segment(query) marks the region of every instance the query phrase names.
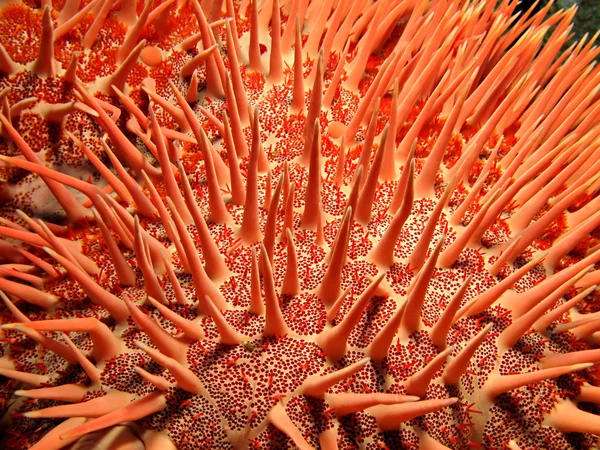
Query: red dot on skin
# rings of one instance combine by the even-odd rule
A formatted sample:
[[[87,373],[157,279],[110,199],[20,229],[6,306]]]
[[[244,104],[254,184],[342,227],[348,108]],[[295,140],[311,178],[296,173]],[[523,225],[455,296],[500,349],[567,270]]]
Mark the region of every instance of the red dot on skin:
[[[161,51],[156,47],[152,46],[148,46],[141,50],[140,58],[147,66],[154,67],[158,66],[162,61],[162,55]]]

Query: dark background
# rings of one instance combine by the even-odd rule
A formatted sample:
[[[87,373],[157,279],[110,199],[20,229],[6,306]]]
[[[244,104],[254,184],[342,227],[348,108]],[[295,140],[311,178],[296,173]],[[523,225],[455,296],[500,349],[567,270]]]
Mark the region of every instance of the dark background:
[[[569,45],[573,42],[578,40],[589,32],[589,37],[593,36],[600,28],[600,0],[555,0],[553,5],[550,10],[550,14],[561,9],[567,9],[574,4],[578,6],[578,10],[575,16],[573,30],[574,37],[566,44]],[[522,0],[518,9],[524,11],[528,10],[535,2],[534,0]],[[540,0],[536,9],[539,10],[548,4],[549,0]]]

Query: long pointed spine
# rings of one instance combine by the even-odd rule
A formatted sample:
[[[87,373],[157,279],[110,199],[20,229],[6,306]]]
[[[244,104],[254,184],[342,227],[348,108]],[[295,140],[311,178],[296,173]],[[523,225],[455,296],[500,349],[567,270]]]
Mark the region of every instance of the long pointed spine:
[[[405,301],[377,334],[369,346],[368,351],[369,357],[374,361],[379,362],[384,360],[387,356],[389,352],[389,349],[398,330],[402,321],[403,316],[406,312],[407,303]]]
[[[355,217],[356,221],[364,225],[368,224],[371,218],[379,176],[381,171],[386,143],[388,137],[389,125],[386,125],[382,133],[380,142],[374,158],[372,166],[366,178],[365,183],[358,200]]]
[[[125,306],[122,301],[96,284],[91,278],[75,265],[49,248],[44,248],[45,251],[64,267],[68,270],[71,275],[75,278],[82,288],[94,302],[104,307],[114,317],[119,321],[125,321],[129,315]]]
[[[594,365],[588,362],[584,364],[577,364],[569,366],[563,366],[545,369],[521,374],[509,375],[493,375],[486,384],[485,389],[488,396],[493,398],[502,393],[530,384],[547,379],[556,378],[562,375],[577,371],[586,369]]]
[[[427,250],[439,221],[441,216],[442,211],[446,204],[449,198],[453,183],[451,181],[448,185],[429,218],[409,259],[409,266],[414,269],[420,269],[425,261]]]
[[[260,139],[258,109],[255,109],[253,127],[252,147],[250,156],[246,189],[246,200],[244,206],[244,212],[240,231],[240,235],[243,241],[248,244],[258,242],[262,240],[263,236],[259,227],[258,200],[258,169],[260,146]]]
[[[345,263],[347,241],[351,225],[352,208],[348,207],[340,225],[336,239],[335,246],[333,247],[328,267],[322,280],[316,292],[317,296],[328,306],[332,305],[339,296],[341,291],[340,287],[341,283],[342,270]]]
[[[164,395],[160,392],[154,392],[144,396],[117,410],[74,428],[61,435],[62,440],[73,438],[115,425],[122,422],[133,421],[138,420],[162,410],[168,405]]]
[[[441,349],[446,347],[446,340],[450,329],[454,322],[454,318],[457,311],[471,282],[473,275],[469,275],[458,290],[452,297],[441,316],[430,331],[430,337],[432,341],[437,347]]]
[[[368,358],[363,358],[363,359],[344,368],[328,374],[326,375],[314,375],[306,379],[303,383],[301,388],[303,394],[318,398],[322,398],[325,393],[328,389],[341,381],[350,377],[359,371],[369,362]]]
[[[298,274],[298,267],[296,250],[291,230],[289,228],[286,230],[287,236],[287,245],[286,270],[282,287],[282,294],[292,295],[297,295],[300,291],[300,284]]]
[[[283,61],[281,41],[281,34],[279,0],[272,0],[271,32],[271,52],[270,56],[269,79],[270,82],[275,84],[280,83],[283,79]]]
[[[400,424],[416,417],[440,410],[448,406],[455,404],[458,400],[457,398],[450,398],[446,399],[434,399],[415,402],[404,403],[395,405],[380,405],[372,407],[365,411],[374,416],[378,426],[381,430],[386,431],[397,429]]]
[[[352,306],[350,310],[344,317],[340,323],[331,329],[325,331],[319,335],[318,342],[319,346],[323,348],[328,357],[334,361],[339,360],[345,353],[347,345],[347,340],[367,305],[367,303],[376,293],[378,287],[385,276],[383,272],[369,284]]]
[[[426,263],[419,272],[410,292],[407,302],[408,311],[404,316],[402,320],[402,328],[408,335],[420,327],[421,315],[429,283],[435,270],[438,257],[440,253],[445,237],[443,234]]]
[[[450,347],[439,354],[426,364],[426,366],[421,369],[404,382],[404,386],[407,393],[421,397],[425,397],[427,388],[437,372],[439,371],[454,348]]]
[[[266,256],[266,251],[263,245],[261,243],[262,265],[263,279],[265,291],[265,308],[266,312],[265,317],[265,328],[263,334],[265,336],[282,336],[288,333],[289,329],[284,319],[279,305],[279,301],[276,292],[274,283],[272,267],[270,262]]]
[[[171,199],[167,196],[167,202],[171,211],[172,217],[179,235],[189,263],[193,278],[193,282],[196,292],[196,296],[199,300],[198,307],[200,313],[204,314],[208,313],[205,297],[209,296],[219,309],[226,309],[226,303],[225,299],[210,279],[203,268],[192,240],[183,221],[178,213],[176,208]]]
[[[294,59],[294,75],[293,96],[291,108],[291,113],[298,114],[302,112],[305,106],[305,99],[303,65],[301,32],[298,17],[295,17],[295,36]],[[288,27],[290,27],[289,20],[288,22]]]
[[[64,209],[71,222],[75,225],[91,215],[82,205],[80,205],[73,195],[68,191],[64,185],[43,175],[42,178],[54,196]],[[41,165],[39,158],[26,142],[14,128],[9,121],[4,115],[0,114],[0,122],[2,123],[3,131],[6,131],[22,152],[28,162]]]
[[[308,179],[305,197],[305,205],[301,222],[303,227],[312,230],[316,229],[318,213],[317,209],[321,202],[321,169],[320,165],[321,153],[321,140],[319,120],[317,118],[314,122],[314,127],[312,143],[312,148],[310,154],[310,159]]]
[[[255,247],[252,247],[251,251],[250,274],[250,290],[251,298],[249,312],[259,315],[265,314],[264,313],[265,308],[261,289],[259,267]]]
[[[444,370],[443,377],[444,383],[448,385],[455,385],[459,383],[460,378],[468,367],[471,361],[473,355],[477,349],[482,343],[494,324],[488,324],[473,338],[466,345],[449,363]]]
[[[322,104],[323,78],[323,65],[322,54],[320,53],[317,62],[316,60],[317,67],[308,110],[304,134],[304,142],[305,140],[304,150],[302,154],[299,158],[300,163],[304,165],[308,164],[310,160],[310,156],[313,146],[313,140],[317,138],[313,125],[316,120],[320,120],[320,116]]]
[[[231,126],[235,129],[249,123],[248,110],[248,101],[239,69],[238,57],[234,48],[235,44],[234,39],[235,31],[226,22],[228,49],[228,53],[232,70],[231,77],[227,79],[225,87],[226,91],[226,96],[229,103],[229,113],[231,117]],[[246,156],[247,150],[245,140],[243,142],[243,149],[240,145],[240,141],[235,143],[241,148],[236,148],[238,156]],[[233,136],[237,136],[235,130]]]
[[[229,270],[225,262],[223,257],[220,253],[216,243],[211,235],[205,220],[199,207],[196,202],[187,176],[184,170],[182,163],[178,161],[178,165],[181,177],[180,178],[184,193],[185,202],[191,214],[193,221],[196,226],[197,231],[206,264],[206,271],[210,278],[218,280],[226,278],[229,274]]]
[[[44,8],[42,16],[42,31],[39,55],[34,64],[32,70],[41,77],[48,78],[53,78],[56,74],[54,54],[54,32],[50,8],[49,6]]]
[[[251,0],[252,4],[251,11],[250,32],[249,53],[249,62],[248,69],[252,72],[262,72],[261,55],[259,45],[259,33],[258,10],[258,0]]]

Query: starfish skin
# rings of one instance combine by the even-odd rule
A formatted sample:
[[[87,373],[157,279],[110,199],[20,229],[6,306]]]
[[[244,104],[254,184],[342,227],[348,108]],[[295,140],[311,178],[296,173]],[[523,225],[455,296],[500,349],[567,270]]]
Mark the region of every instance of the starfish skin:
[[[548,15],[548,8],[516,14],[517,2],[394,0],[355,2],[263,1],[66,1],[8,1],[0,4],[0,298],[0,406],[4,448],[193,449],[263,448],[582,449],[598,447],[597,329],[598,239],[598,69],[593,66],[595,36],[564,50],[575,8]]]

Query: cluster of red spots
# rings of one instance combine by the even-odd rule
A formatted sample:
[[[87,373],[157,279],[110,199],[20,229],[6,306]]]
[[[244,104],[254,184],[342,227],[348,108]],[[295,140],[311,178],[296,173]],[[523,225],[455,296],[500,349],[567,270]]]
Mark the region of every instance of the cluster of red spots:
[[[436,201],[428,198],[416,200],[413,202],[411,214],[405,223],[403,227],[399,242],[394,251],[394,256],[399,259],[405,259],[410,257],[427,222],[429,216],[436,206]],[[436,243],[441,237],[446,225],[446,220],[442,217],[433,237],[430,242]],[[445,242],[451,242],[448,235]],[[388,192],[387,197],[394,195]]]
[[[451,211],[455,211],[467,197],[470,191],[465,187],[463,183],[458,183],[454,189],[448,202],[448,206]],[[444,179],[438,171],[434,184],[439,187],[444,184]],[[464,217],[473,216],[474,212],[470,207],[466,212]],[[461,224],[464,225],[463,221],[461,219]]]
[[[579,257],[578,260],[582,257],[586,255],[588,251],[594,248],[600,244],[600,241],[598,233],[599,230],[594,230],[591,234],[580,241],[567,255],[567,257]]]
[[[86,305],[86,295],[77,283],[68,276],[64,276],[46,282],[44,286],[44,290],[60,298],[62,302],[64,302],[65,306],[70,305],[71,307],[82,306]]]
[[[474,163],[469,172],[468,177],[468,182],[472,185],[476,182],[481,173],[482,170],[484,166],[484,161],[479,160]]]
[[[220,286],[220,290],[226,298],[231,299],[232,306],[242,308],[248,308],[250,304],[250,291],[245,278],[238,275],[233,275],[230,279],[226,281]],[[249,272],[245,276],[250,277]]]
[[[587,313],[596,312],[600,310],[600,293],[598,293],[596,289],[586,297],[585,302],[578,304],[578,311],[581,313]],[[571,297],[575,296],[572,293]]]
[[[368,71],[366,75],[360,81],[358,87],[358,92],[361,98],[364,98],[364,96],[367,92],[371,86],[375,79],[373,72],[371,72],[371,75],[368,75]],[[373,60],[372,56],[369,60],[369,61],[373,62]],[[373,67],[373,65],[371,65],[371,70]]]
[[[22,413],[17,413],[12,415],[13,420],[17,418],[23,423],[18,427],[7,430],[7,434],[13,436],[2,444],[9,448],[31,448],[42,436],[60,423],[59,419],[47,419],[40,421],[40,419],[31,419],[21,415]],[[27,410],[57,406],[58,402],[43,400],[24,400],[23,412]]]
[[[338,433],[338,448],[357,449],[363,447],[369,448],[370,450],[374,448],[372,441],[375,439],[383,443],[381,433],[377,433],[377,426],[373,417],[367,414],[361,412],[355,414],[344,416],[338,419],[339,424]]]
[[[36,59],[39,53],[39,45],[42,26],[41,19],[41,12],[20,4],[14,4],[4,7],[0,13],[0,42],[14,61],[22,64],[26,64]],[[20,36],[16,40],[15,36]]]
[[[171,436],[177,436],[177,448],[184,450],[194,450],[198,449],[207,450],[226,447],[227,437],[225,430],[220,424],[221,419],[218,411],[210,401],[200,396],[194,396],[181,390],[169,389],[167,399],[167,407],[162,411],[144,419],[142,423],[151,429],[164,430]]]
[[[51,128],[50,136],[54,139],[53,144],[43,156],[47,164],[53,164],[59,167],[70,167],[70,174],[73,174],[85,164],[89,167],[92,167],[87,158],[79,146],[73,143],[66,135],[61,133],[61,126],[52,123]],[[93,171],[87,171],[88,177],[85,181],[92,181],[100,182],[100,177],[96,176],[94,180]]]
[[[396,311],[398,307],[394,299],[375,296],[368,301],[364,311],[357,325],[353,330],[348,340],[348,345],[359,348],[366,348],[372,341],[377,333],[389,320]],[[346,311],[340,311],[340,315],[345,315]],[[351,306],[347,301],[343,306]]]
[[[325,168],[326,176],[329,177],[333,174],[334,170],[338,167],[336,163],[341,151],[341,147],[335,144],[332,139],[322,139],[321,155],[325,158]],[[326,178],[327,180],[330,178]]]
[[[100,390],[90,391],[86,392],[83,398],[83,401],[88,401],[93,399],[98,398],[104,397],[107,393],[105,390],[101,389]]]
[[[392,344],[390,350],[385,360],[385,367],[387,367],[388,373],[401,390],[394,393],[404,393],[403,382],[427,365],[440,351],[431,341],[426,331],[418,331],[412,333],[401,345],[399,337]],[[438,374],[441,375],[441,370]]]
[[[377,124],[378,133],[382,131],[388,121],[384,118],[389,117],[391,113],[392,99],[392,95],[388,93],[380,98],[378,113],[378,126]]]
[[[486,338],[476,351],[471,360],[469,367],[463,376],[460,384],[467,387],[466,391],[473,395],[476,385],[480,390],[488,380],[490,373],[495,369],[497,361],[500,357],[498,351],[495,341],[495,338],[500,328],[494,325]],[[483,327],[488,324],[480,319],[477,325]]]
[[[43,154],[50,149],[60,131],[60,127],[44,120],[39,114],[31,112],[21,114],[18,124],[18,130],[20,134],[30,147]]]
[[[94,16],[87,16],[79,24],[57,40],[55,46],[55,57],[65,70],[68,65],[75,51],[80,55],[77,74],[81,80],[87,82],[94,81],[96,77],[105,76],[112,72],[116,67],[116,56],[124,40],[126,33],[126,28],[115,16],[109,15],[105,20],[92,46],[92,52],[84,52],[83,39],[94,21]],[[111,71],[107,72],[108,68],[102,66],[106,63],[111,63]],[[89,59],[85,57],[91,53],[93,57]]]
[[[319,432],[332,426],[333,413],[325,401],[290,395],[309,374],[337,370],[365,357],[363,351],[352,351],[336,365],[326,366],[322,350],[303,336],[314,336],[325,328],[325,307],[310,290],[317,287],[324,274],[326,249],[315,245],[316,233],[302,229],[299,216],[305,206],[306,168],[290,163],[291,180],[296,184],[294,238],[299,262],[298,274],[303,292],[297,296],[281,296],[280,303],[286,323],[300,338],[282,336],[265,339],[250,338],[238,346],[217,345],[218,332],[211,317],[200,320],[208,339],[190,344],[187,356],[191,368],[206,385],[215,404],[176,388],[167,391],[167,409],[143,421],[152,428],[166,430],[180,448],[216,448],[228,441],[222,423],[234,430],[253,429],[263,422],[268,411],[278,400],[292,396],[285,409],[310,443],[317,446]],[[471,444],[472,415],[480,414],[476,406],[464,400],[464,394],[474,394],[494,367],[497,349],[492,335],[508,326],[509,321],[504,310],[498,309],[499,318],[488,312],[479,317],[460,321],[451,330],[447,343],[456,345],[454,355],[490,320],[496,322],[490,336],[478,349],[466,374],[461,378],[462,391],[434,384],[428,389],[427,398],[461,397],[461,402],[452,408],[408,422],[407,426],[423,430],[439,442],[454,448],[465,448]],[[299,155],[302,150],[305,115],[287,115],[292,83],[289,77],[284,87],[265,89],[264,76],[243,71],[249,98],[259,106],[263,140],[272,166],[272,187],[283,170],[282,163]],[[250,248],[241,245],[232,229],[242,222],[243,208],[227,205],[236,225],[208,225],[233,275],[218,287],[233,308],[223,313],[229,324],[247,336],[261,335],[265,318],[244,311],[250,303]],[[354,223],[348,247],[350,260],[343,270],[342,287],[352,287],[332,325],[338,324],[379,270],[364,258],[388,226],[392,217],[385,213],[394,193],[395,183],[383,183],[378,186],[371,224],[364,228]],[[383,365],[369,365],[331,390],[335,392],[364,392],[385,390],[386,373],[396,381],[387,391],[402,392],[401,382],[424,366],[438,353],[424,330],[411,335],[406,345],[394,343]],[[421,315],[426,326],[434,325],[449,299],[470,274],[475,275],[464,302],[498,282],[484,270],[491,261],[482,249],[466,249],[453,267],[434,271]],[[124,353],[109,361],[102,374],[106,386],[140,395],[153,389],[140,379],[133,370],[136,365],[174,381],[169,373],[150,361],[134,344],[135,339],[151,345],[149,338],[130,323],[122,338],[131,353]],[[346,187],[342,190],[330,183],[340,148],[323,133],[323,153],[327,177],[322,186],[325,214],[324,234],[328,248],[333,244],[362,145],[350,148],[344,173]],[[339,419],[339,447],[344,448],[417,448],[420,436],[407,429],[399,433],[378,433],[374,419],[363,412]],[[433,198],[414,201],[412,214],[405,226],[394,256],[404,260],[393,265],[385,279],[398,296],[404,296],[415,273],[404,261],[410,256],[437,201]],[[525,408],[537,414],[552,405],[536,406],[519,392],[502,402],[498,417],[510,424],[517,421],[517,434],[503,423],[504,435],[494,428],[483,440],[487,446],[501,448],[503,441],[529,432],[540,428],[537,420],[513,418]],[[373,297],[350,337],[349,345],[362,350],[399,306],[396,298]],[[103,57],[83,57],[80,61],[89,78],[110,74],[115,67],[117,43],[123,40],[122,26],[111,18],[93,49]],[[167,50],[197,29],[195,20],[182,20],[192,15],[189,3],[178,13],[159,18],[144,36],[154,45]],[[180,67],[192,56],[174,50],[160,66],[149,71],[139,63],[127,81],[135,87],[149,74],[156,82],[158,92],[173,102],[167,80],[178,79]],[[203,214],[209,213],[202,159],[197,145],[184,145],[184,163]],[[68,309],[85,307],[83,293],[68,276],[48,284],[47,289],[64,298],[60,314],[77,315]],[[339,87],[329,116],[320,115],[324,131],[331,118],[347,124],[356,109],[359,97]],[[528,363],[515,371],[533,370],[544,345],[536,334],[524,337],[507,360],[524,360]],[[123,294],[114,283],[113,270],[98,242],[86,242],[84,250],[102,269],[97,281],[111,291]],[[417,147],[417,174],[431,149],[444,121],[434,121],[421,130]],[[99,151],[96,124],[75,114],[70,116],[67,128],[76,127],[94,151]],[[269,425],[249,443],[278,448],[293,446],[287,437]],[[278,290],[286,271],[287,246],[279,241],[275,243],[274,278]],[[460,155],[465,137],[468,141],[476,130],[452,137],[445,163],[451,167]],[[489,246],[506,240],[510,230],[499,220],[483,238]],[[144,297],[141,272],[136,268],[133,252],[123,250],[136,270],[138,285],[124,291],[141,302]],[[454,241],[456,234],[444,214],[432,240],[436,242],[447,230],[445,248]],[[190,302],[196,299],[190,275],[181,274],[178,255],[174,259],[179,280]],[[515,286],[519,292],[529,288],[545,277],[540,265]],[[41,357],[29,345],[22,366],[37,374],[42,369],[33,362]],[[158,320],[168,332],[177,335],[180,330],[146,304],[142,309]],[[381,53],[368,60],[367,71],[373,73],[392,46],[392,38]],[[419,102],[395,138],[400,142],[424,104]],[[152,221],[141,220],[150,234],[166,242],[161,225]],[[192,321],[198,319],[194,306],[171,305],[176,312]],[[382,129],[391,106],[388,94],[381,101],[378,131]],[[549,399],[557,390],[554,382],[544,382],[537,388],[538,395]],[[130,97],[146,112],[149,98],[137,88]],[[78,152],[69,159],[56,152],[56,161],[69,166],[77,165],[83,158]],[[9,83],[38,91],[39,81],[16,78]],[[458,187],[451,201],[451,210],[470,191],[468,185]],[[159,123],[176,129],[178,124],[158,107]],[[219,117],[224,102],[207,100],[202,103]],[[259,176],[259,204],[263,206],[266,189],[266,175]],[[46,126],[39,116],[24,116],[28,131],[35,125]],[[61,65],[68,63],[72,49],[58,45]],[[490,150],[486,148],[469,179],[472,184]],[[43,93],[45,101],[58,101],[60,92],[49,89]],[[515,139],[511,134],[500,146],[500,155],[504,155]],[[561,441],[551,432],[545,437],[559,449],[566,441]],[[211,138],[219,138],[214,125],[203,123]],[[91,18],[71,32],[80,35],[89,27]],[[89,349],[90,340],[78,339],[77,344],[84,350]],[[193,239],[197,240],[197,230],[192,224],[187,228]],[[440,173],[436,198],[441,196],[443,178]],[[478,208],[478,201],[466,217],[467,224]],[[280,202],[277,234],[284,217]],[[168,282],[165,287],[167,298],[175,299]],[[267,212],[261,207],[259,223],[264,224]],[[166,195],[163,183],[156,182],[161,197]],[[62,150],[69,148],[63,136],[58,138]],[[361,87],[363,93],[373,78],[367,77]],[[497,180],[501,169],[495,169],[489,180]],[[520,260],[512,267],[506,267],[503,275],[519,267]],[[249,25],[246,19],[237,20],[243,30]],[[162,37],[159,22],[170,30]],[[117,101],[105,94],[101,98],[113,104]],[[95,314],[99,308],[87,308],[85,312]],[[308,73],[312,60],[304,62]],[[559,386],[558,395],[568,395]],[[244,130],[250,144],[249,127]],[[246,171],[247,157],[241,165]],[[49,126],[43,134],[52,134]],[[558,235],[558,228],[548,231]],[[439,427],[439,423],[456,425]],[[572,253],[584,252],[589,246]]]
[[[580,434],[563,434],[550,427],[541,426],[545,416],[553,410],[555,403],[567,393],[572,396],[578,388],[570,381],[569,377],[562,376],[555,381],[551,380],[542,381],[526,388],[520,388],[498,396],[490,410],[496,420],[492,421],[487,421],[483,433],[485,442],[490,442],[490,448],[502,448],[502,442],[507,442],[514,439],[524,448],[534,448],[540,445],[540,439],[549,448],[590,448],[595,441],[589,436]],[[529,414],[521,414],[524,409]]]
[[[74,111],[68,115],[63,123],[63,128],[69,130],[79,139],[84,143],[86,147],[102,160],[108,162],[108,158],[102,145],[96,135],[98,127],[89,115],[79,111]],[[70,139],[68,145],[72,145]]]
[[[363,260],[357,260],[345,265],[342,270],[342,282],[341,289],[351,288],[349,295],[345,301],[346,306],[342,305],[341,311],[344,312],[344,308],[352,306],[348,302],[353,303],[356,298],[364,291],[370,283],[372,279],[376,277],[379,272],[375,265]],[[337,317],[341,319],[342,316],[339,313]]]
[[[355,114],[360,103],[360,97],[355,93],[344,88],[341,85],[337,88],[330,110],[331,117],[333,121],[337,121],[345,124],[349,124],[351,119]]]
[[[273,137],[282,138],[291,133],[286,127],[288,120],[288,112],[289,107],[287,99],[290,98],[292,91],[292,84],[289,85],[285,84],[281,86],[273,86],[267,91],[258,104],[260,118],[262,129],[268,132],[268,136]],[[278,159],[268,159],[272,162],[276,162]]]
[[[446,340],[446,344],[449,345],[455,346],[453,353],[454,355],[458,354],[461,348],[471,339],[477,335],[488,322],[488,317],[484,314],[474,318],[463,318],[456,322],[449,331]],[[486,339],[488,343],[495,343],[495,338],[498,334],[492,331],[487,334]],[[494,355],[498,352],[493,350],[490,354],[482,350],[479,355],[480,359],[489,354]],[[471,364],[475,364],[477,362],[475,359],[471,359]],[[471,385],[471,379],[467,385]],[[484,349],[487,347],[482,344]],[[495,344],[493,346],[495,349]]]
[[[452,168],[456,163],[461,155],[464,144],[463,135],[457,134],[450,138],[445,150],[444,155],[443,161],[444,165],[448,168]]]
[[[319,399],[306,396],[293,397],[286,405],[286,411],[295,424],[298,424],[300,429],[303,430],[303,435],[314,448],[318,448],[319,435],[326,430],[334,426],[332,419],[334,413],[327,403]]]
[[[540,423],[544,420],[544,416],[552,411],[556,403],[563,399],[570,399],[576,396],[583,379],[578,381],[571,377],[563,376],[555,380],[547,380],[536,383],[525,388],[521,388],[499,396],[495,406],[490,410],[495,413],[499,412],[498,417],[504,422],[503,416],[508,414],[506,426],[516,433],[515,437],[522,435],[519,440],[523,439],[527,440],[537,438],[537,436],[528,436],[527,430],[538,429]],[[562,352],[561,347],[556,345],[551,341],[544,341],[532,334],[521,339],[514,350],[509,349],[500,367],[501,373],[509,374],[533,371],[542,355],[542,351],[547,347],[552,352]],[[548,438],[554,443],[558,442],[562,444],[556,447],[552,446],[548,448],[571,448],[565,443],[569,443],[575,448],[589,448],[592,442],[589,436],[581,435],[563,435],[551,429],[542,428],[543,432],[548,434]],[[518,414],[525,408],[530,412],[526,415]],[[487,423],[486,431],[494,425]],[[546,443],[551,443],[545,438]]]
[[[277,133],[276,137],[281,138],[285,138],[280,141],[281,145],[284,146],[284,150],[279,152],[287,156],[290,161],[297,151],[303,149],[303,142],[302,138],[306,124],[306,117],[302,114],[290,114],[284,117],[280,128],[277,130],[273,130]]]
[[[250,30],[251,2],[248,2],[247,9],[246,11],[242,11],[236,7],[235,10],[235,17],[238,37],[240,37],[244,34]],[[285,23],[284,21],[286,18],[283,14],[281,23]]]
[[[285,320],[291,331],[302,336],[307,336],[316,335],[323,331],[325,324],[325,320],[326,312],[324,306],[316,295],[307,293],[296,296],[290,296],[286,295],[282,297],[282,312]]]
[[[186,355],[186,362],[191,367],[195,367],[205,363],[205,359],[214,353],[222,344],[212,340],[207,339],[205,340],[199,340],[191,342],[188,347]],[[196,316],[195,311],[190,310],[188,315]],[[185,317],[187,315],[181,314]]]
[[[323,232],[326,243],[330,246],[334,241],[336,236],[339,231],[341,223],[341,219],[334,219],[324,224],[323,228]],[[328,207],[327,203],[323,204],[324,212],[333,216],[334,212],[331,212]],[[334,190],[336,197],[344,195],[342,191],[338,187]],[[339,205],[337,209],[344,210]]]
[[[6,330],[3,337],[9,345],[10,353],[11,356],[16,362],[15,366],[16,370],[22,370],[41,375],[45,373],[42,366],[37,366],[36,363],[38,361],[39,353],[35,343],[21,335],[20,337],[17,331],[10,330]]]
[[[389,209],[396,189],[396,183],[389,181],[378,184],[378,188],[373,198],[373,203],[371,209],[371,216],[372,220],[367,224],[367,228],[371,236],[379,238],[387,228],[387,217],[393,217]]]
[[[568,228],[568,218],[566,213],[562,213],[559,217],[546,227],[539,238],[532,243],[532,247],[542,250],[547,250],[552,247],[555,240],[562,235]],[[537,214],[534,220],[537,220],[541,214]],[[545,212],[545,208],[541,209]]]
[[[442,118],[434,117],[429,121],[420,129],[418,137],[418,141],[420,142],[420,146],[417,147],[418,151],[416,149],[415,154],[419,154],[424,156],[429,155],[443,127],[444,122]]]
[[[161,62],[161,64],[156,67],[149,70],[149,77],[156,83],[156,92],[160,95],[166,98],[172,97],[172,91],[168,83],[169,80],[179,79],[179,72],[178,68],[184,64],[185,54],[178,52],[173,52],[168,58]],[[163,116],[167,116],[166,111]]]
[[[129,318],[127,322],[128,328],[121,334],[120,338],[127,349],[132,350],[139,351],[139,348],[135,345],[135,341],[139,341],[151,346],[153,345],[149,337],[145,333],[141,331],[136,327],[135,323],[132,318]],[[148,310],[143,306],[140,307],[140,309],[143,313],[147,313]],[[119,356],[126,358],[127,354]]]
[[[116,15],[108,15],[105,20],[91,48],[92,52],[96,50],[102,52],[109,48],[118,50],[124,41],[127,32],[127,28],[119,19]],[[80,30],[85,30],[88,28],[81,25]],[[90,16],[86,17],[89,21]]]
[[[253,449],[270,448],[280,448],[284,449],[293,448],[294,444],[291,439],[289,439],[287,435],[273,426],[272,424],[268,424],[264,430],[257,436],[255,438],[249,439],[249,448]]]
[[[90,51],[84,51],[82,40],[93,21],[93,17],[87,16],[79,25],[57,40],[55,56],[64,70],[68,67],[74,52],[79,52],[77,71],[78,79],[86,83],[94,82],[98,78],[107,76],[113,73],[117,67],[117,55],[126,33],[126,29],[116,18],[108,17],[104,26],[100,31]]]
[[[263,74],[259,72],[252,72],[246,70],[244,78],[244,84],[249,100],[258,100],[260,97],[265,85],[265,78]],[[243,67],[240,71],[244,72]]]
[[[264,329],[265,323],[264,317],[262,316],[251,313],[245,310],[229,310],[222,313],[229,324],[245,336],[253,336],[260,335]],[[203,321],[208,338],[219,338],[219,332],[214,328],[214,324],[209,318]]]
[[[539,341],[543,339],[541,337],[533,334],[520,338],[515,348],[508,349],[503,353],[501,362],[499,366],[499,373],[503,375],[510,375],[520,373],[525,373],[535,371],[540,358],[538,357],[540,350],[538,346],[536,354],[535,347],[530,346],[537,346]],[[549,349],[553,347],[545,343],[540,345]],[[521,352],[523,347],[529,352]]]
[[[141,86],[143,80],[147,78],[149,74],[147,66],[139,63],[136,63],[127,78],[127,83],[131,88],[127,94],[135,103],[142,111],[146,111],[144,105],[150,102],[147,100],[148,96],[140,89],[136,89],[135,87]]]
[[[437,441],[451,448],[469,448],[472,441],[473,425],[474,420],[482,414],[477,403],[466,399],[461,389],[454,386],[449,386],[433,383],[427,388],[427,398],[458,397],[458,402],[451,406],[440,411],[417,418],[410,422],[417,424],[433,438]],[[472,447],[477,448],[475,443]]]
[[[526,276],[517,281],[513,287],[516,292],[524,292],[530,289],[537,284],[546,279],[546,270],[543,263],[539,263],[529,271]],[[516,270],[519,267],[515,267]]]
[[[200,121],[202,125],[204,131],[211,142],[216,146],[216,141],[221,140],[221,151],[217,150],[223,160],[229,165],[229,160],[227,159],[227,155],[224,142],[215,124],[211,121],[204,117],[203,113],[196,112],[196,116],[200,116]],[[212,113],[218,118],[222,120],[221,113],[225,110],[224,103],[226,102],[218,100],[218,101],[212,103],[210,108]]]
[[[465,281],[461,278],[457,278],[454,271],[436,269],[433,278],[430,280],[421,315],[424,324],[428,326],[433,326],[441,316],[447,303],[450,299],[451,293],[456,292]]]
[[[347,255],[350,259],[357,260],[364,258],[372,248],[373,244],[369,238],[368,232],[362,226],[355,222],[354,222],[351,227],[348,245]]]
[[[6,192],[2,192],[2,201],[11,201],[9,190],[9,186],[18,183],[22,179],[31,175],[24,170],[13,167],[5,166],[7,167],[0,167],[0,180],[7,183],[2,186],[5,191]],[[5,152],[2,148],[2,154],[9,156],[16,156],[10,154],[11,152],[7,151]]]
[[[482,245],[487,248],[491,248],[495,246],[500,245],[509,241],[511,237],[510,228],[506,222],[504,217],[501,217],[494,222],[484,233],[481,239]]]
[[[311,290],[317,287],[325,272],[323,263],[325,259],[325,253],[324,249],[315,244],[316,240],[316,233],[306,230],[300,230],[295,233],[294,238],[294,242],[297,254],[298,274],[301,289],[306,290]],[[286,259],[279,260],[278,262],[276,258],[274,266],[286,267]],[[279,281],[283,280],[284,273],[280,271]]]
[[[388,281],[394,290],[398,295],[405,295],[409,286],[416,275],[414,268],[412,268],[406,263],[399,261],[392,265],[387,273],[387,277]]]
[[[76,52],[80,55],[85,53],[82,40],[85,32],[92,22],[90,19],[84,19],[79,27],[76,27],[72,29],[63,36],[55,40],[54,51],[54,57],[61,67],[65,69],[67,68],[73,56]],[[87,73],[80,65],[78,68],[78,72]],[[87,25],[84,29],[84,24]],[[79,64],[81,61],[77,60]]]
[[[145,27],[140,39],[146,39],[148,46],[155,46],[165,51],[169,51],[179,44],[186,38],[199,32],[199,28],[196,20],[190,20],[190,17],[194,17],[193,9],[191,2],[187,2],[182,5],[181,9],[173,5],[160,15],[157,18],[150,26]],[[163,31],[168,29],[168,34]],[[218,29],[214,31],[218,34]],[[171,9],[171,14],[168,13]]]
[[[324,361],[324,357],[317,354],[318,347],[314,344],[301,340],[283,336],[250,340],[238,346],[219,345],[207,348],[208,352],[200,354],[201,358],[193,362],[191,369],[199,376],[223,417],[234,431],[257,427],[264,419],[271,408],[284,396],[295,391],[308,376],[316,374]]]
[[[363,143],[359,143],[358,145],[353,146],[347,150],[347,156],[349,160],[358,160],[360,157],[363,150],[364,145]]]

